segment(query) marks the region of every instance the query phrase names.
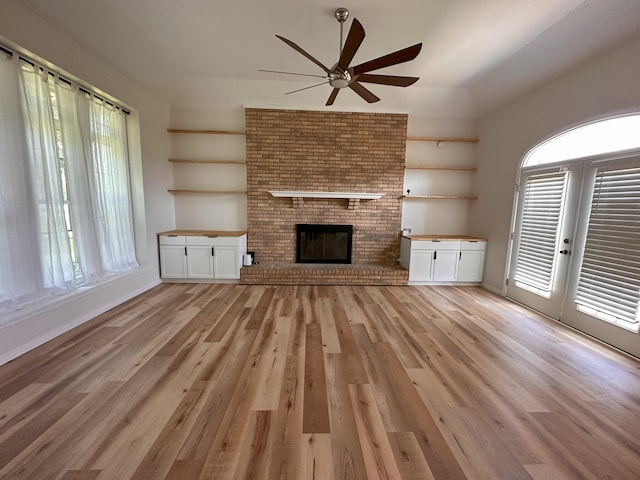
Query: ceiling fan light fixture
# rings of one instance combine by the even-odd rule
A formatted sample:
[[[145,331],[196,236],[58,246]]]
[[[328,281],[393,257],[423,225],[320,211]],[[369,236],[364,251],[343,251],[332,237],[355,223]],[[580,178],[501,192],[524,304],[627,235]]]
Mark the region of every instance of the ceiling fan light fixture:
[[[350,85],[352,79],[350,74],[347,72],[334,71],[333,73],[329,74],[329,84],[334,88],[344,88]],[[334,69],[335,71],[335,66]]]
[[[349,85],[349,81],[345,79],[341,78],[337,77],[339,78],[334,78],[329,81],[330,85],[335,88],[344,88],[348,86]]]

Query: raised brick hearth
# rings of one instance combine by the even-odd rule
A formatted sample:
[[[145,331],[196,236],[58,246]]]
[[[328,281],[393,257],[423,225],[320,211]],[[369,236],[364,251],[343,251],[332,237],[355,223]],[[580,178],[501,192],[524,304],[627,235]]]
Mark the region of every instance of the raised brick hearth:
[[[280,264],[275,263],[266,265],[256,265],[241,268],[241,284],[264,284],[281,285],[300,284],[323,285],[390,285],[394,286],[407,285],[408,279],[408,271],[398,265],[394,266],[370,265],[338,265],[316,264]]]
[[[407,114],[391,114],[259,109],[246,108],[247,208],[248,250],[253,252],[260,265],[242,269],[241,283],[318,283],[399,285],[407,283],[407,274],[398,265],[406,141]],[[352,266],[314,265],[295,265],[296,227],[298,223],[353,225]],[[381,199],[360,201],[353,205],[343,199],[306,199],[302,202],[272,196],[269,191],[348,192],[383,194]]]

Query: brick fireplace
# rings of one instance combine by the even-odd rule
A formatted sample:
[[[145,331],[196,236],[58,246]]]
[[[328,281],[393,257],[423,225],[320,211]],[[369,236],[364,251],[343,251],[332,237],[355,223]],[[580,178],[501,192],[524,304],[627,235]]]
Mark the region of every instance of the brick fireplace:
[[[246,133],[248,248],[260,264],[242,269],[241,278],[244,283],[303,283],[406,284],[407,273],[398,264],[406,138],[407,115],[395,114],[329,112],[246,108]],[[296,224],[353,224],[352,262],[349,266],[327,265],[296,265]],[[326,192],[371,192],[383,195],[380,199],[368,200],[274,197],[269,191]]]

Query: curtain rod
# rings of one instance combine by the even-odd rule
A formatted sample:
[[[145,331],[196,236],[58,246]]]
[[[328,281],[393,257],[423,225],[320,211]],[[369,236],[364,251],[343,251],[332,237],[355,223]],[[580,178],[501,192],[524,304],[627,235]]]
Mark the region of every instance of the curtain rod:
[[[20,60],[30,65],[35,68],[38,68],[42,71],[46,71],[50,75],[56,75],[58,79],[70,86],[77,86],[80,91],[91,96],[95,97],[106,104],[114,108],[121,110],[124,114],[129,115],[130,111],[120,105],[106,99],[101,95],[93,91],[91,87],[86,87],[66,78],[54,69],[46,68],[41,65],[36,61],[22,54],[16,52],[4,45],[0,43],[0,50],[6,53],[9,57],[13,58],[15,55]]]

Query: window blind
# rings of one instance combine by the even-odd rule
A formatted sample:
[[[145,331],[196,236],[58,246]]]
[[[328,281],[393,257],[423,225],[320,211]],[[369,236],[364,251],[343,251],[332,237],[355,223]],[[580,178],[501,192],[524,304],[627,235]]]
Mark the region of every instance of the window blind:
[[[527,180],[523,192],[524,200],[521,218],[521,228],[514,280],[545,296],[549,296],[552,286],[554,270],[554,261],[557,250],[557,242],[567,179],[567,172],[560,171],[551,173],[532,175]]]
[[[603,168],[597,170],[585,245],[576,298],[579,309],[603,319],[633,328],[637,330],[639,320],[638,315],[640,296],[640,167],[619,169]]]

